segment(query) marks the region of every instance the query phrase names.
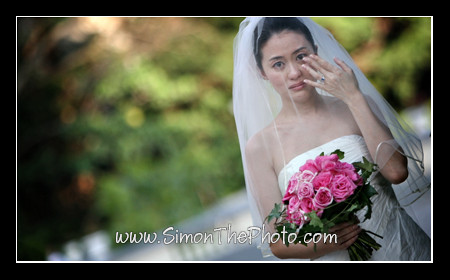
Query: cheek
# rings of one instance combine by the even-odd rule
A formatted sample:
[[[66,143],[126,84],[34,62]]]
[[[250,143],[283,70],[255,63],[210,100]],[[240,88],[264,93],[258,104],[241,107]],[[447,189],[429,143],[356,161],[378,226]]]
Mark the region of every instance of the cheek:
[[[286,80],[284,76],[280,73],[269,73],[271,72],[267,73],[267,77],[270,82],[274,88],[278,91],[283,89],[286,90],[287,86]]]

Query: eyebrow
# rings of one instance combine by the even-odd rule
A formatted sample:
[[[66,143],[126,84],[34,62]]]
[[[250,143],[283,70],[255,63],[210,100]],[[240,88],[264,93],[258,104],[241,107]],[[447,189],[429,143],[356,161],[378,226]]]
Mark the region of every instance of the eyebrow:
[[[303,50],[303,49],[307,49],[307,47],[303,47],[305,46],[301,47],[297,49],[292,53],[293,55]],[[269,61],[281,59],[284,57],[282,56],[277,56],[270,58]]]

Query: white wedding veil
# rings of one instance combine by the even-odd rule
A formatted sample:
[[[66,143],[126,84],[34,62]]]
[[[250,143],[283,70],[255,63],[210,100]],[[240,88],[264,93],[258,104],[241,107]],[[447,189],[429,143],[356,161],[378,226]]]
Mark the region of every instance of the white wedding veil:
[[[265,18],[257,17],[249,17],[242,22],[234,42],[233,108],[239,140],[245,177],[248,198],[254,226],[261,227],[265,218],[259,211],[258,203],[255,198],[245,153],[247,143],[254,135],[272,123],[281,109],[281,99],[270,83],[262,77],[257,64],[254,51],[255,45],[255,36],[260,36]],[[365,96],[373,112],[384,125],[389,128],[394,139],[380,143],[374,161],[381,167],[395,150],[400,152],[408,158],[408,168],[409,174],[407,180],[401,184],[393,186],[398,200],[402,206],[410,205],[431,187],[428,179],[424,176],[423,151],[421,142],[414,132],[399,116],[395,111],[374,87],[357,66],[349,54],[335,39],[332,34],[309,18],[296,18],[304,24],[310,32],[315,43],[318,47],[318,56],[335,65],[333,58],[337,57],[342,60],[352,69],[356,76],[360,90]],[[319,94],[327,95],[329,94],[317,88]],[[271,252],[263,250],[263,254]],[[268,250],[268,244],[265,249]]]

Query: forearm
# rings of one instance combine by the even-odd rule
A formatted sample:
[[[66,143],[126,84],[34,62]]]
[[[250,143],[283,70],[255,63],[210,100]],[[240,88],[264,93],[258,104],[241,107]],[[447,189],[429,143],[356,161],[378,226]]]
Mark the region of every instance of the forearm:
[[[367,102],[362,93],[355,93],[353,98],[346,102],[363,136],[372,158],[375,158],[376,151],[379,143],[393,138],[386,126],[378,119],[370,108]]]
[[[389,130],[378,118],[371,109],[367,101],[361,93],[354,94],[347,104],[364,138],[370,154],[374,160],[376,159],[377,151],[381,142],[393,139],[393,137]],[[407,163],[406,158],[402,155],[393,147],[385,144],[382,148],[386,151],[382,155],[382,159],[378,153],[378,159],[376,163],[380,165],[381,171],[384,177],[393,183],[398,183],[406,179],[407,175]],[[390,151],[386,152],[387,148]]]
[[[330,247],[322,246],[325,244],[316,244],[316,250],[314,250],[314,245],[312,242],[305,246],[301,244],[290,244],[288,248],[282,241],[278,241],[278,242],[270,244],[271,252],[277,257],[281,259],[314,259],[322,256],[331,252]]]

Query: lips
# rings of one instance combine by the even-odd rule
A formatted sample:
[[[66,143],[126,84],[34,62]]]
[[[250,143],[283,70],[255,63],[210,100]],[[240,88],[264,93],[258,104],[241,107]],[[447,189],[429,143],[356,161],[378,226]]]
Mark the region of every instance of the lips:
[[[299,90],[303,89],[303,88],[306,84],[304,82],[300,82],[298,83],[297,83],[288,87],[290,88],[288,89],[293,90]]]

